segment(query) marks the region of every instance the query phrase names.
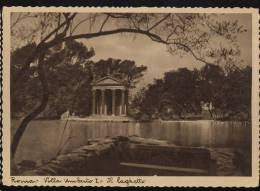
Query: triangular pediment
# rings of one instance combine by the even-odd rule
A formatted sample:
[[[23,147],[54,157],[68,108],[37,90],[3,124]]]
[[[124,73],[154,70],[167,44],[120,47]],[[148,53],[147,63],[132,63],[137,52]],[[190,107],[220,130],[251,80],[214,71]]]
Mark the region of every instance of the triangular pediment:
[[[97,86],[104,85],[125,85],[117,79],[116,79],[112,77],[108,76],[109,77],[105,77],[101,79],[100,79],[93,83],[93,85],[99,85]]]

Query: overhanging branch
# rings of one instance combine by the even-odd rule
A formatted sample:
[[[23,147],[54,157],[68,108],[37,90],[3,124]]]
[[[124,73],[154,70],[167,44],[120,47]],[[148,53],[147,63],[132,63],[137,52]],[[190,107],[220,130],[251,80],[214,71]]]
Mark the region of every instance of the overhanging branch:
[[[151,31],[152,29],[156,27],[169,17],[171,14],[167,14],[167,15],[157,22],[146,31]]]
[[[81,34],[68,37],[67,37],[61,40],[63,41],[74,40],[82,38],[88,39],[91,38],[97,38],[95,37],[110,35],[120,33],[136,33],[144,35],[148,37],[152,40],[156,42],[161,43],[167,45],[175,45],[180,46],[184,48],[189,52],[190,52],[193,57],[197,60],[206,64],[211,64],[208,62],[196,55],[192,49],[186,45],[181,43],[177,43],[173,42],[173,43],[163,40],[159,35],[152,33],[151,32],[138,29],[121,28],[121,29],[110,30],[108,31],[104,31],[93,33]],[[56,44],[58,42],[52,42],[52,43]],[[52,46],[51,42],[48,46]]]
[[[45,108],[48,102],[49,94],[48,83],[46,77],[44,66],[44,55],[40,55],[39,57],[39,61],[38,68],[39,79],[41,83],[42,89],[42,97],[40,105],[35,108],[34,110],[23,119],[19,127],[15,133],[12,140],[11,149],[11,156],[13,159],[14,161],[15,154],[21,138],[29,122],[41,113]]]
[[[104,26],[108,20],[110,16],[108,14],[107,16],[103,22],[101,26],[99,31],[101,32],[102,31]]]
[[[79,39],[86,38],[84,39],[96,38],[102,36],[106,36],[114,34],[123,33],[131,33],[144,35],[148,37],[152,40],[156,42],[161,43],[167,45],[176,45],[181,46],[190,52],[195,59],[204,63],[209,64],[209,63],[204,60],[196,55],[191,48],[186,45],[179,43],[172,43],[162,39],[159,35],[150,32],[145,30],[138,29],[124,28],[119,28],[121,29],[117,29],[105,31],[91,33],[87,33],[70,36],[69,36],[62,38],[54,38],[54,39],[39,46],[37,48],[34,52],[27,60],[21,72],[19,72],[18,78],[19,78],[24,75],[23,74],[29,67],[30,63],[36,59],[41,52],[54,46],[62,42]],[[15,80],[16,82],[19,80]]]
[[[63,26],[68,25],[69,25],[69,23],[73,18],[74,20],[74,16],[75,17],[77,13],[73,13],[72,16],[68,17],[67,16],[67,20],[66,18],[65,21],[55,29],[46,36],[41,42],[43,43],[47,40],[53,35],[59,31]]]

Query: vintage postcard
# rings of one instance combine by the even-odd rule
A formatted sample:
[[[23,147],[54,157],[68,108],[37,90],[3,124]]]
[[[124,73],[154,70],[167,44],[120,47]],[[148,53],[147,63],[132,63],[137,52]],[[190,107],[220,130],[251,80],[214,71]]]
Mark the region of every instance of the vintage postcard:
[[[3,7],[3,142],[3,184],[15,186],[130,186],[245,187],[257,187],[259,180],[259,17],[257,9],[248,8],[98,8],[76,7],[72,8],[52,7]]]

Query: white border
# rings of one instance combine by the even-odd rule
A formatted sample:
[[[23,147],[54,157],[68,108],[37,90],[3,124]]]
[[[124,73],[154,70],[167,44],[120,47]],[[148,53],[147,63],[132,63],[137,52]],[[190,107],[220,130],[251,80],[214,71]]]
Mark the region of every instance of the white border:
[[[119,183],[109,184],[105,183],[108,177],[97,177],[103,180],[104,183],[100,184],[78,184],[44,183],[44,177],[15,177],[24,180],[38,180],[37,183],[31,184],[15,184],[11,182],[10,171],[10,92],[10,30],[10,12],[77,12],[81,13],[100,12],[132,12],[139,13],[144,12],[163,13],[167,12],[182,13],[248,13],[252,14],[252,177],[226,177],[216,176],[212,177],[200,176],[171,176],[161,177],[157,176],[145,177],[135,177],[131,176],[131,179],[140,178],[145,179],[145,184],[130,184],[130,186],[179,186],[196,187],[200,186],[207,187],[209,186],[214,187],[222,186],[223,187],[252,187],[258,185],[259,177],[259,114],[259,78],[258,74],[259,68],[259,51],[258,47],[259,41],[259,25],[258,23],[259,19],[258,10],[251,8],[148,8],[144,7],[138,8],[117,8],[99,7],[95,8],[77,7],[8,7],[4,7],[3,10],[3,146],[3,185],[24,186],[72,186],[128,186],[125,184],[117,184]],[[62,180],[65,177],[55,177]],[[98,178],[96,177],[88,177],[91,178]]]

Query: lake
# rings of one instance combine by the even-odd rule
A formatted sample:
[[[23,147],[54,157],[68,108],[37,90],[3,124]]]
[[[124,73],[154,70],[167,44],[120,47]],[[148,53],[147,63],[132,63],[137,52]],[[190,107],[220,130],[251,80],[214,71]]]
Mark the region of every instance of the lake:
[[[210,147],[247,149],[248,150],[251,146],[251,127],[249,123],[241,122],[226,122],[209,120],[187,121],[157,121],[140,123],[138,122],[98,122],[76,121],[46,120],[37,120],[31,122],[24,135],[19,146],[16,157],[16,162],[24,160],[33,160],[41,163],[55,157],[58,151],[66,152],[83,145],[87,144],[88,139],[100,138],[108,136],[111,137],[121,135],[125,136],[130,135],[135,135],[146,138],[151,138],[163,140],[167,140],[174,144],[183,146]],[[17,120],[12,120],[12,135],[20,122]]]

